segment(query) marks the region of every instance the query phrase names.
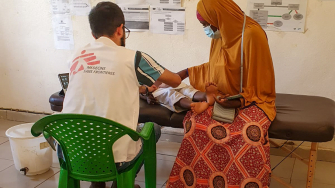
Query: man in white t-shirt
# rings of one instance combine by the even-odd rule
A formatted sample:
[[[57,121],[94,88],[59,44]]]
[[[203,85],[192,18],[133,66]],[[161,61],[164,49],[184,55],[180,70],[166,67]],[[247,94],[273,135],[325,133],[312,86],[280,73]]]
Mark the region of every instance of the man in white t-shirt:
[[[124,16],[122,10],[115,4],[111,2],[101,2],[90,11],[89,20],[93,36],[96,40],[90,43],[76,52],[70,63],[70,77],[69,84],[63,106],[63,113],[74,113],[94,115],[110,119],[130,128],[136,130],[138,122],[139,110],[139,82],[144,85],[151,86],[155,83],[163,83],[176,88],[181,82],[180,76],[167,70],[148,55],[142,52],[131,50],[125,48],[125,40],[129,35],[129,30],[124,26],[125,22]],[[114,159],[117,164],[123,164],[132,161],[139,153],[141,149],[141,141],[134,142],[129,136],[124,136],[117,141],[113,146]],[[105,183],[92,183],[91,187],[105,187]],[[155,130],[157,135],[160,135],[160,129],[156,125]]]

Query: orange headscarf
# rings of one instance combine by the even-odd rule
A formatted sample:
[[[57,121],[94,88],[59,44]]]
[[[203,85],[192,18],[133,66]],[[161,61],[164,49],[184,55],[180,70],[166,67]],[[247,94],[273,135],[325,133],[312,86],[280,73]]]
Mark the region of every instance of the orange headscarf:
[[[199,66],[189,68],[189,76],[191,85],[201,91],[205,91],[205,83],[210,81],[218,84],[219,90],[226,94],[235,95],[239,93],[240,87],[240,82],[241,40],[244,18],[244,13],[233,0],[200,0],[196,9],[203,19],[213,26],[219,29],[222,38],[212,40],[209,62]],[[264,31],[258,23],[247,16],[244,37],[244,66],[243,93],[242,91],[244,107],[254,103],[265,112],[272,122],[276,116],[275,101],[276,96],[275,89],[275,80],[273,64],[271,55],[266,35]]]

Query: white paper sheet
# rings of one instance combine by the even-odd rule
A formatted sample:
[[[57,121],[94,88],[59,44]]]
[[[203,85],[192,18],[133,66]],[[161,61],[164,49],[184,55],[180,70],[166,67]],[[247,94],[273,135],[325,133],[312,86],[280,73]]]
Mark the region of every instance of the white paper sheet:
[[[125,18],[125,26],[132,31],[148,31],[149,29],[149,5],[119,5],[121,8],[124,14]]]
[[[154,33],[168,34],[175,35],[183,35],[185,30],[185,8],[177,7],[155,6],[150,6],[150,31]]]
[[[148,3],[152,5],[177,5],[181,6],[181,0],[147,0],[147,4]]]
[[[262,26],[264,30],[277,31],[282,31],[305,32],[305,25],[307,14],[307,0],[248,0],[248,5],[247,9],[246,14],[258,22]]]
[[[128,5],[142,5],[147,4],[146,0],[115,0],[116,5],[117,4]]]
[[[181,6],[181,0],[116,0],[117,5],[118,4],[127,5],[142,5],[146,4],[155,5],[177,5]]]
[[[70,1],[71,9],[71,13],[72,15],[85,16],[89,15],[89,13],[91,10],[91,5],[89,1],[90,0],[72,0]]]
[[[69,0],[51,0],[51,6],[53,15],[54,14],[70,14],[70,7]]]
[[[74,47],[73,32],[71,16],[69,15],[65,15],[57,14],[59,15],[54,15],[52,16],[52,20],[54,35],[54,40],[55,48],[57,49],[61,49],[72,50]]]

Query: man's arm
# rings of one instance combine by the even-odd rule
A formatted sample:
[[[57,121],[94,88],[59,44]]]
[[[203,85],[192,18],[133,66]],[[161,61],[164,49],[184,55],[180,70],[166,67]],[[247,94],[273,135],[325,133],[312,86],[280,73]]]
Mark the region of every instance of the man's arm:
[[[162,83],[164,83],[173,87],[178,87],[181,83],[181,79],[179,75],[171,72],[155,61],[152,57],[147,54],[141,52],[137,52],[136,54],[135,61],[135,66],[136,74],[138,81],[148,86],[150,86],[154,85],[158,86]]]
[[[164,73],[159,77],[157,81],[160,82],[161,82],[172,87],[178,87],[181,83],[181,78],[178,74],[174,73],[173,73],[170,71],[166,69],[165,69]]]

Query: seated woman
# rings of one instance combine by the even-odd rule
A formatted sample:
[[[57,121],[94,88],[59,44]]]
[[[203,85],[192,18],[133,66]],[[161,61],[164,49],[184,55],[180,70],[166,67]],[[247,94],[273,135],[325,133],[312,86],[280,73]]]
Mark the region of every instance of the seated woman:
[[[189,111],[184,120],[185,135],[183,140],[168,181],[167,187],[172,188],[206,187],[217,188],[269,188],[271,171],[270,162],[270,146],[268,140],[268,129],[276,116],[275,101],[275,79],[273,65],[266,34],[258,23],[249,17],[245,17],[241,9],[231,0],[200,0],[197,7],[197,16],[208,36],[212,38],[209,63],[183,70],[185,76],[188,71],[191,85],[196,89],[205,92],[206,82],[213,82],[217,84],[218,89],[225,94],[232,95],[241,94],[243,98],[229,101],[224,98],[216,101],[223,107],[238,109],[233,123],[223,123],[212,119],[212,106],[200,113]],[[240,93],[241,59],[241,47],[244,51],[243,78],[242,82],[243,89]],[[243,26],[245,22],[244,39],[244,45],[241,46]]]

